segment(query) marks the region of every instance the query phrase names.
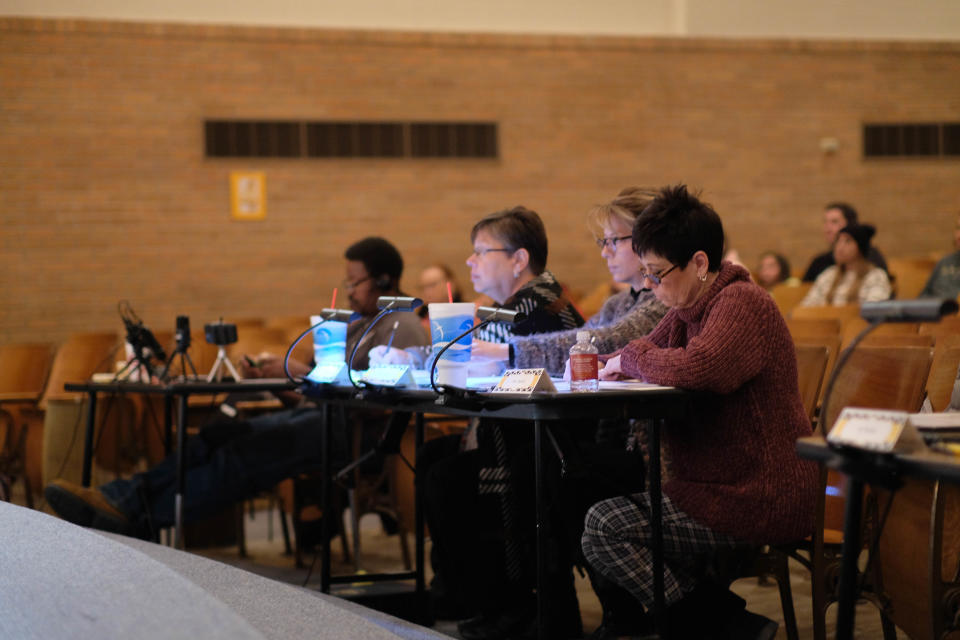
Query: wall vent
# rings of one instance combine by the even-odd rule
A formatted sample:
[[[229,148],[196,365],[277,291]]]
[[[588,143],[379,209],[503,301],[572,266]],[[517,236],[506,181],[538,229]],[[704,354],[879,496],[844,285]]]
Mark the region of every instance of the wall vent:
[[[888,124],[863,124],[863,153],[865,158],[937,158],[960,157],[960,123],[892,123]]]
[[[498,124],[489,122],[375,122],[206,120],[205,125],[205,151],[208,158],[254,157],[299,158],[498,158]]]

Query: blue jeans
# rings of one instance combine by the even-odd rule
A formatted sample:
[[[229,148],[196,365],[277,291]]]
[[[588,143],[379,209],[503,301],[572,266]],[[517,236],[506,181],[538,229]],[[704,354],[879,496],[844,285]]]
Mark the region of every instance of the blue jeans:
[[[201,430],[198,436],[187,438],[184,460],[186,483],[183,507],[184,522],[188,523],[209,515],[224,507],[268,489],[284,479],[320,467],[322,449],[320,439],[321,409],[310,407],[267,414],[247,420],[215,423]],[[155,529],[174,525],[174,498],[176,491],[176,455],[172,454],[148,471],[103,485],[99,488],[111,503],[125,513],[132,522],[147,530],[148,515]],[[348,461],[347,436],[336,420],[331,422],[331,459],[334,470],[340,468]]]

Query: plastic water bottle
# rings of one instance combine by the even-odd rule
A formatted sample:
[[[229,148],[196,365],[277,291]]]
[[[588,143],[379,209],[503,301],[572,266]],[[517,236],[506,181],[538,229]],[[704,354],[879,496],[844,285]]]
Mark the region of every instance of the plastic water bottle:
[[[577,331],[577,341],[569,350],[571,375],[570,388],[571,392],[586,392],[595,391],[599,388],[598,373],[598,350],[590,341],[591,337],[589,331]]]

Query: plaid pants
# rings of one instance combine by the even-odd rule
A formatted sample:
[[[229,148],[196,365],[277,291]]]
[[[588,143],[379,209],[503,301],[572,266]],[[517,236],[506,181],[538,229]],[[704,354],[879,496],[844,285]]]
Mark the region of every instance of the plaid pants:
[[[648,609],[653,607],[653,562],[650,547],[651,534],[649,493],[644,492],[632,496],[642,507],[622,496],[604,500],[593,505],[586,514],[582,545],[585,557],[594,568],[626,589]],[[664,496],[662,502],[665,604],[669,605],[678,601],[695,587],[699,574],[698,565],[705,555],[716,549],[730,549],[740,546],[736,540],[698,523],[676,507],[668,497]]]

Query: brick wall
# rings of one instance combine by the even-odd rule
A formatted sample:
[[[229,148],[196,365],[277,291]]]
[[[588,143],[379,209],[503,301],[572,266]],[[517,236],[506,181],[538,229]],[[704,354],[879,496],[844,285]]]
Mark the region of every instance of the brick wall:
[[[960,201],[960,161],[862,161],[860,131],[862,121],[960,121],[960,44],[947,44],[410,34],[0,18],[0,214],[3,226],[0,265],[0,341],[58,339],[72,331],[117,328],[116,302],[125,298],[153,328],[172,328],[175,314],[191,314],[196,325],[217,318],[308,313],[328,304],[332,287],[343,278],[341,252],[352,241],[370,233],[390,237],[405,255],[411,289],[419,269],[435,259],[455,264],[465,281],[471,223],[488,212],[521,203],[543,214],[550,237],[552,270],[575,290],[587,290],[608,276],[583,222],[586,209],[629,184],[656,185],[681,181],[702,189],[724,218],[731,239],[749,265],[764,248],[780,249],[800,268],[821,248],[820,209],[827,200],[849,199],[880,229],[876,242],[889,257],[947,251]],[[500,123],[501,160],[208,160],[203,157],[203,119],[494,120]],[[228,182],[233,169],[266,172],[268,218],[259,222],[231,221]],[[818,148],[821,137],[837,137],[840,150],[827,156]]]

